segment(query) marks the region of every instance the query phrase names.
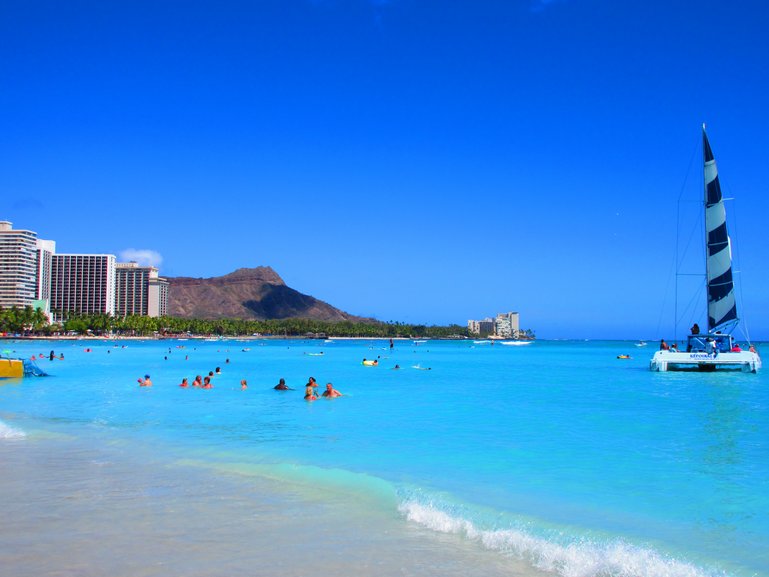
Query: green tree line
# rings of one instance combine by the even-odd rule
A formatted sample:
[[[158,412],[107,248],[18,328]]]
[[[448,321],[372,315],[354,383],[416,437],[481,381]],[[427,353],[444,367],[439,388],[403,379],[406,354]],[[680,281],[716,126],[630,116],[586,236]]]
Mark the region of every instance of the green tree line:
[[[294,337],[310,334],[334,337],[381,337],[446,338],[467,336],[467,328],[459,325],[435,326],[374,321],[362,322],[341,321],[335,322],[301,318],[262,320],[232,319],[194,319],[164,316],[152,317],[133,315],[118,317],[107,314],[71,314],[61,323],[48,324],[45,314],[29,306],[21,308],[13,307],[4,309],[0,306],[0,332],[27,335],[49,335],[69,333],[105,335],[109,334],[129,336],[184,335],[241,336],[257,334],[264,335]]]

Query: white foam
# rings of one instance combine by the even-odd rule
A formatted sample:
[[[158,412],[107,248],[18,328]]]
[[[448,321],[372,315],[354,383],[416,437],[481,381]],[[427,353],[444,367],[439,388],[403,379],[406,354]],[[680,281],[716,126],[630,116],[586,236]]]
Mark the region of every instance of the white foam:
[[[1,421],[0,422],[0,439],[19,439],[27,437],[25,433],[8,425]]]
[[[632,545],[620,540],[603,543],[597,541],[585,540],[563,544],[537,537],[522,530],[513,529],[497,530],[481,530],[468,520],[455,517],[432,506],[413,501],[407,501],[399,504],[399,510],[409,520],[435,531],[460,535],[482,544],[485,548],[511,555],[528,562],[538,569],[567,577],[714,577],[694,565],[666,557],[655,551]]]

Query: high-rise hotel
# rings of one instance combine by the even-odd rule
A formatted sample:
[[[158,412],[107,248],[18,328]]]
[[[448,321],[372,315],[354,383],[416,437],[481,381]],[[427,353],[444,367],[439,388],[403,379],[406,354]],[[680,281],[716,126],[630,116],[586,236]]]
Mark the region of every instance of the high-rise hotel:
[[[52,259],[51,274],[51,303],[50,307],[56,321],[63,320],[70,311],[85,314],[96,314],[100,313],[114,315],[115,311],[116,282],[116,256],[107,254],[54,254]]]
[[[141,266],[134,262],[128,263],[117,263],[116,268],[117,279],[116,300],[116,314],[120,316],[131,315],[138,315],[154,317],[167,315],[168,281],[158,276],[158,268],[150,266]]]
[[[0,220],[0,307],[19,307],[32,306],[42,309],[56,321],[64,320],[68,313],[126,315],[162,316],[167,313],[168,281],[158,276],[158,268],[140,266],[136,263],[117,263],[114,254],[57,254],[55,242],[38,239],[35,232],[27,230],[14,230],[10,222]]]
[[[55,242],[39,239],[34,231],[13,229],[10,221],[0,221],[0,306],[5,307],[18,306],[16,307],[35,306],[48,312],[47,304],[50,296],[50,267],[52,254],[55,250]]]

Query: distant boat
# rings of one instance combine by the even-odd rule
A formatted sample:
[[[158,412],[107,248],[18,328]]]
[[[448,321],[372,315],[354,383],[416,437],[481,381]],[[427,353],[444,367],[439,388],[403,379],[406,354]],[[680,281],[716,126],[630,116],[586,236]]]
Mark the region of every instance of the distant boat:
[[[476,344],[488,344],[492,342],[489,340],[474,340],[473,343]]]
[[[427,340],[415,340],[412,342],[416,345],[427,343]]]
[[[500,344],[505,345],[512,346],[516,346],[529,345],[533,343],[533,341],[529,340],[515,340],[511,341],[500,341]]]
[[[704,197],[706,240],[706,263],[708,331],[699,335],[699,330],[688,336],[686,353],[668,349],[657,351],[650,362],[650,369],[654,371],[693,370],[698,371],[735,370],[756,373],[761,367],[761,359],[753,347],[744,352],[735,346],[731,333],[739,323],[735,298],[731,256],[731,242],[728,236],[725,209],[715,160],[703,125],[702,129],[704,170]]]
[[[635,344],[636,347],[643,347],[647,346],[648,343],[645,341],[640,341]]]

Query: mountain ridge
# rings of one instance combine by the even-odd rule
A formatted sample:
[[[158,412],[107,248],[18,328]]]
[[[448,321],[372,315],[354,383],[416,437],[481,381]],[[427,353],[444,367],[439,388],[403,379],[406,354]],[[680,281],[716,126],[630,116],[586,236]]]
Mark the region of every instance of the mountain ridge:
[[[325,302],[287,286],[279,274],[267,265],[251,268],[241,268],[222,276],[205,278],[185,277],[168,277],[168,314],[175,317],[207,319],[236,318],[255,320],[266,320],[290,318],[304,318],[327,321],[348,321],[357,322],[374,320],[352,315]]]

